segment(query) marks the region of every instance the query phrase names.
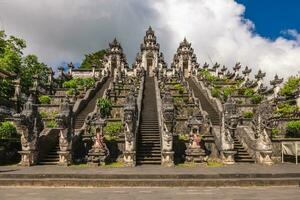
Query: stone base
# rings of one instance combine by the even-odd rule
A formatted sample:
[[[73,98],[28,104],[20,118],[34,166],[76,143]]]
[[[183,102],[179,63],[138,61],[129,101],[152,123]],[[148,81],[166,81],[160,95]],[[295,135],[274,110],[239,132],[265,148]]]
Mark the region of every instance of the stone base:
[[[132,152],[124,152],[124,155],[123,159],[125,166],[132,167],[136,166],[136,152],[134,151]]]
[[[236,153],[236,151],[232,150],[227,150],[225,151],[221,151],[221,158],[223,163],[226,164],[233,164],[235,163],[234,156]]]
[[[185,151],[186,157],[185,161],[188,162],[197,163],[201,163],[205,161],[206,157],[206,155],[205,150],[204,150],[199,147],[200,148],[189,148]]]
[[[273,151],[265,151],[263,152],[257,152],[256,155],[256,162],[261,163],[259,164],[270,165],[274,164],[274,163],[271,158],[272,152]]]
[[[72,164],[72,156],[70,151],[60,151],[58,152],[59,156],[59,165],[64,166],[68,166]]]
[[[19,165],[24,166],[32,166],[37,164],[38,152],[34,150],[29,150],[27,151],[18,151],[20,152],[17,152],[21,154],[21,160],[19,164]]]
[[[170,151],[166,152],[162,152],[162,161],[161,165],[164,166],[169,167],[173,167],[174,165],[174,153],[173,151]]]
[[[92,150],[88,153],[88,165],[93,166],[105,165],[106,164],[107,152],[103,150],[98,151],[100,152],[96,152]]]

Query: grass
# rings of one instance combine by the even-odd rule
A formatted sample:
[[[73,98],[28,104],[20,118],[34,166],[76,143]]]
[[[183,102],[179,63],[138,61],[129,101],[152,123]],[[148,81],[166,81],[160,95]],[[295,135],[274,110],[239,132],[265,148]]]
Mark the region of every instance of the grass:
[[[208,167],[220,167],[224,166],[223,163],[216,161],[208,161],[207,164]]]
[[[193,168],[199,166],[199,164],[194,163],[190,163],[184,162],[186,163],[179,163],[175,165],[175,167],[184,168]]]
[[[109,163],[103,166],[100,167],[109,168],[118,168],[125,167],[124,163],[122,162],[111,162],[113,163]]]

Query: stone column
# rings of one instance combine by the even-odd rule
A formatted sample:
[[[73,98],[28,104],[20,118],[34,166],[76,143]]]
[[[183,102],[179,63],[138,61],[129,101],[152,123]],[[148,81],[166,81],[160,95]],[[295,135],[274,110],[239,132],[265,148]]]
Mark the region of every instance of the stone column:
[[[133,86],[130,91],[128,98],[127,96],[127,101],[124,107],[124,117],[125,137],[125,143],[124,162],[126,166],[128,166],[132,167],[136,165],[136,138],[135,133],[136,129],[137,113],[137,104],[135,96],[135,89]]]
[[[37,164],[38,160],[38,151],[37,146],[39,135],[39,134],[43,128],[43,124],[40,117],[36,106],[33,102],[33,98],[31,94],[27,101],[24,105],[23,111],[19,114],[15,114],[13,117],[16,127],[18,132],[21,133],[21,142],[22,150],[18,152],[21,154],[21,161],[19,164],[23,166],[31,166]]]
[[[163,96],[162,103],[162,115],[163,123],[162,144],[162,165],[166,166],[170,166],[169,167],[174,165],[174,160],[173,141],[173,130],[175,121],[175,115],[174,110],[175,112],[174,106],[172,101],[172,97],[170,93],[170,91],[165,91],[164,98]]]
[[[64,101],[60,107],[60,112],[61,113],[56,116],[56,120],[59,126],[60,131],[59,136],[59,143],[60,151],[58,152],[59,156],[59,165],[62,165],[67,166],[71,164],[72,164],[72,155],[71,151],[72,141],[72,111],[69,99],[67,96],[64,100]]]

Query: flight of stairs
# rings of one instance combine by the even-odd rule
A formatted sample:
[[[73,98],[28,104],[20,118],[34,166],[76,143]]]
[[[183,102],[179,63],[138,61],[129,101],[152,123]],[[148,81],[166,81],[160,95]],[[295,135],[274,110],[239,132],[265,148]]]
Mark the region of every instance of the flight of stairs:
[[[204,111],[205,110],[207,112],[212,123],[212,125],[220,125],[220,117],[217,111],[213,107],[207,98],[197,86],[193,79],[192,78],[188,78],[187,80],[191,89],[193,90],[195,97],[199,99],[202,107]]]
[[[58,151],[60,150],[58,142],[57,145],[52,148],[48,153],[48,155],[41,160],[38,164],[41,165],[57,165],[59,162],[59,156]]]
[[[112,79],[113,78],[108,78],[104,84],[99,91],[97,91],[94,97],[90,100],[85,108],[79,113],[75,119],[74,127],[75,129],[79,129],[83,126],[85,119],[89,113],[91,113],[94,109],[96,105],[97,99],[102,97],[104,95],[104,91],[108,88],[110,83]]]
[[[154,77],[146,77],[145,82],[145,87],[142,106],[140,126],[139,127],[139,132],[137,138],[137,156],[136,158],[137,164],[161,164],[161,152],[160,135],[158,119],[156,100]]]
[[[253,158],[251,157],[247,151],[242,145],[240,141],[235,137],[233,137],[234,141],[234,150],[238,151],[237,152],[237,154],[235,154],[234,159],[235,157],[235,162],[240,163],[253,163],[255,162]]]

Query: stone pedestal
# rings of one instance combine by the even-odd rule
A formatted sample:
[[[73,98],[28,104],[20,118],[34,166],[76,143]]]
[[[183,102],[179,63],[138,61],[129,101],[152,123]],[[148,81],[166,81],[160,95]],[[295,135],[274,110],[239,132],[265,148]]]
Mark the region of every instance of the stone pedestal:
[[[271,158],[272,153],[271,149],[270,151],[264,151],[256,152],[256,161],[261,164],[270,165],[274,164]]]
[[[88,154],[88,165],[93,166],[105,165],[106,164],[107,152],[105,150],[99,149],[91,149],[89,153]]]
[[[22,151],[17,152],[21,154],[21,163],[20,161],[19,165],[24,166],[32,166],[37,164],[38,152],[34,150],[25,150],[23,151]]]
[[[136,153],[135,151],[129,152],[130,151],[125,151],[124,154],[124,159],[123,157],[125,165],[125,166],[132,167],[136,166]]]
[[[162,166],[165,166],[170,167],[174,166],[174,151],[163,151],[162,154]]]
[[[232,150],[227,150],[225,151],[221,151],[221,158],[223,163],[226,164],[233,164],[235,163],[234,156],[236,153],[236,151]]]
[[[206,155],[205,150],[204,150],[199,147],[194,148],[190,147],[192,148],[188,148],[185,152],[186,156],[186,162],[199,163],[201,163],[205,161],[205,159]]]
[[[59,156],[59,165],[64,166],[68,166],[72,164],[72,156],[70,151],[60,151],[58,152]]]

